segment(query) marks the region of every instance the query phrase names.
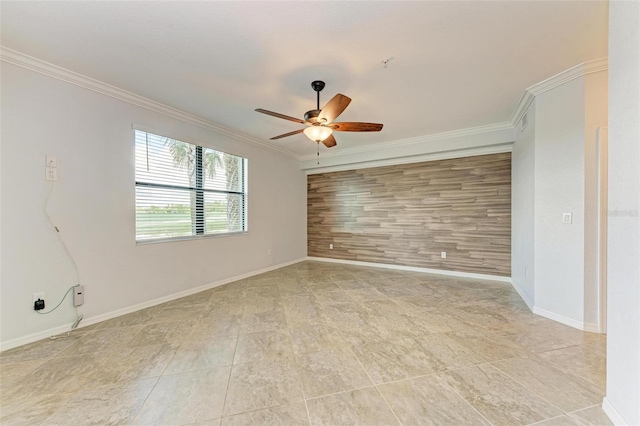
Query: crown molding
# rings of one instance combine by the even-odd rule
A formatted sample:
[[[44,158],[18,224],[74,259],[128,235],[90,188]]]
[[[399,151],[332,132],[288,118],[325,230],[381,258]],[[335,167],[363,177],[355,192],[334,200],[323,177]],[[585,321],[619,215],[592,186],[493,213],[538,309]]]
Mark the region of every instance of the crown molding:
[[[467,148],[414,155],[376,160],[370,160],[359,162],[351,162],[342,164],[323,167],[305,168],[303,169],[306,175],[318,174],[375,167],[380,167],[423,162],[461,158],[501,153],[512,152],[513,148],[513,143],[504,143],[473,148]]]
[[[49,63],[0,45],[0,61],[8,63],[64,81],[164,115],[255,146],[278,153],[301,162],[314,159],[316,154],[298,155],[288,150],[266,143],[259,139],[230,129],[199,117],[94,79]],[[421,144],[446,139],[450,139],[506,130],[514,130],[529,106],[536,96],[575,79],[589,74],[608,70],[608,58],[605,57],[579,64],[527,88],[513,111],[509,121],[505,122],[450,131],[353,148],[343,149],[326,153],[324,157],[338,157],[346,155]]]
[[[0,60],[71,84],[103,94],[111,97],[164,115],[202,128],[229,137],[299,160],[298,156],[289,151],[266,143],[258,139],[222,126],[191,114],[186,113],[177,109],[161,103],[127,91],[97,80],[49,63],[0,45]]]
[[[531,86],[526,89],[513,112],[509,121],[510,125],[515,128],[522,117],[535,97],[541,94],[573,80],[589,74],[608,70],[608,58],[606,57],[579,64]]]
[[[462,129],[411,138],[404,139],[388,142],[383,142],[355,148],[350,148],[324,154],[323,157],[334,157],[378,150],[402,147],[449,139],[463,137],[506,130],[512,130],[513,126],[509,122],[501,123]],[[312,160],[316,158],[316,154],[299,156],[300,161]]]

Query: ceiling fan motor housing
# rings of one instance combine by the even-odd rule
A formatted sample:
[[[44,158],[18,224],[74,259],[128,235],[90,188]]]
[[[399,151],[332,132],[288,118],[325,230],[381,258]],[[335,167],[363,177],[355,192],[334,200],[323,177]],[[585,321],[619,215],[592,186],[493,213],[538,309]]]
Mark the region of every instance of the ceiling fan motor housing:
[[[312,110],[308,111],[304,114],[304,118],[305,122],[312,123],[312,124],[319,123],[318,117],[321,111],[322,110],[317,109],[316,110]]]

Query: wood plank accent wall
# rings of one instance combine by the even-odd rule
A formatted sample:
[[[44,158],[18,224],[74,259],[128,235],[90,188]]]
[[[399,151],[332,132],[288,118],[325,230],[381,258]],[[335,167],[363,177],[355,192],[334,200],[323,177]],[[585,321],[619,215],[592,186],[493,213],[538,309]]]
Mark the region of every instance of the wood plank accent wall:
[[[504,276],[510,276],[511,230],[511,153],[496,154],[328,173],[309,175],[307,208],[308,222],[308,256],[373,262]],[[447,259],[441,259],[441,251],[447,251]]]

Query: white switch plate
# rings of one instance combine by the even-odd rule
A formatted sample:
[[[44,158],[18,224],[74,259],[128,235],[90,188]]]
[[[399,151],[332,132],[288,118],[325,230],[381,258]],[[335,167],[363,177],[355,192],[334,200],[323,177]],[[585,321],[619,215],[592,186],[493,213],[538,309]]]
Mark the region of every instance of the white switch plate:
[[[572,213],[563,213],[562,222],[564,224],[571,224],[572,222]]]
[[[57,167],[57,160],[56,156],[52,155],[46,155],[46,167],[50,167],[55,168]]]
[[[36,302],[38,299],[45,300],[45,294],[44,292],[40,292],[38,293],[33,293],[32,298],[32,302]]]
[[[57,173],[57,168],[51,167],[46,167],[45,170],[46,168],[45,180],[48,181],[56,181],[58,180]]]
[[[331,249],[333,249],[333,244],[330,244],[329,247]]]
[[[441,252],[441,257],[442,259],[446,259],[446,252]]]
[[[272,250],[270,249],[267,250],[267,255],[270,256],[271,256],[272,252]]]

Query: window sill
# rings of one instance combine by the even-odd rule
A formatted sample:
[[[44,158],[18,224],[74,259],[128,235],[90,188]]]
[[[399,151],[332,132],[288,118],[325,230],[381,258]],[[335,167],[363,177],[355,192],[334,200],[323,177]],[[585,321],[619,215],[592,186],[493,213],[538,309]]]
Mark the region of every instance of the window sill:
[[[145,245],[161,243],[188,241],[200,240],[216,238],[220,238],[242,236],[247,235],[249,231],[242,231],[240,232],[213,234],[202,235],[192,236],[187,236],[175,237],[163,238],[144,240],[136,240],[136,245]]]

